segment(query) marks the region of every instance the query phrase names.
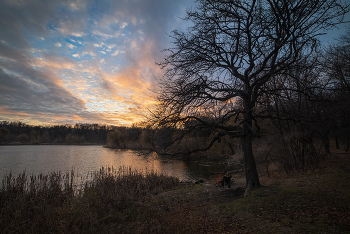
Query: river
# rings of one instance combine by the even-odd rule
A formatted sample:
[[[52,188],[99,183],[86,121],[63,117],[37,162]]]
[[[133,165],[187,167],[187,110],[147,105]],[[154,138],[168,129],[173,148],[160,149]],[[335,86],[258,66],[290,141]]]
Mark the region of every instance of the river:
[[[164,174],[174,176],[184,181],[192,181],[201,178],[208,178],[213,171],[228,171],[234,168],[231,166],[223,165],[217,162],[205,162],[178,160],[160,157],[155,153],[143,154],[139,151],[110,149],[95,145],[89,146],[67,145],[19,145],[17,146],[0,146],[0,178],[9,173],[16,175],[24,171],[28,174],[46,174],[59,171],[63,173],[67,173],[73,169],[77,177],[84,177],[98,170],[102,167],[113,167],[117,169],[122,166],[141,171],[152,170]]]

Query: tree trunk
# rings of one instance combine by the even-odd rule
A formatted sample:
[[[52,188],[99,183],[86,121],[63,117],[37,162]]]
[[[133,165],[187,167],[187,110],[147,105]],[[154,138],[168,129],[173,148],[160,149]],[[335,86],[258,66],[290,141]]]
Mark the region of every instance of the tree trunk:
[[[338,136],[336,131],[335,128],[336,127],[333,127],[334,139],[335,139],[336,149],[340,149]]]
[[[231,143],[232,140],[233,139],[229,138],[228,143],[228,145],[231,151],[232,155],[236,155],[235,154],[234,144]]]
[[[244,164],[245,170],[246,183],[247,185],[246,190],[244,196],[248,196],[249,190],[253,188],[260,187],[260,184],[258,175],[256,167],[255,159],[253,154],[252,145],[252,136],[253,138],[252,129],[252,111],[247,111],[245,114],[245,120],[242,127],[243,131],[243,135],[241,138],[242,147]]]
[[[340,149],[339,142],[337,135],[335,135],[335,137],[336,149]]]
[[[330,151],[330,145],[328,136],[328,132],[323,132],[319,133],[321,134],[321,139],[325,149],[326,154],[327,153],[328,154],[332,153]]]

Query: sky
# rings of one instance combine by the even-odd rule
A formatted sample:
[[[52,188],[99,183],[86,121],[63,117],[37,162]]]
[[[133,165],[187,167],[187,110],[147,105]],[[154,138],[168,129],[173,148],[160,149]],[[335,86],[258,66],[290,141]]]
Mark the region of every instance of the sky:
[[[156,78],[162,77],[162,71],[156,63],[161,61],[166,55],[163,50],[172,46],[169,34],[174,29],[185,30],[188,25],[180,18],[185,16],[186,9],[194,5],[193,0],[57,0],[53,1],[41,0],[0,0],[0,121],[19,121],[34,125],[93,123],[117,125],[127,125],[144,120],[149,108],[156,103],[153,90],[156,84]],[[344,31],[335,30],[324,38],[331,40]]]
[[[0,121],[19,121],[34,125],[88,123],[127,125],[143,120],[148,108],[155,103],[152,90],[155,84],[155,78],[160,77],[162,72],[156,62],[160,62],[165,54],[163,50],[171,46],[168,34],[175,29],[181,29],[185,23],[178,17],[184,17],[186,9],[191,5],[192,1],[178,0],[65,0],[56,1],[34,0],[0,0]]]

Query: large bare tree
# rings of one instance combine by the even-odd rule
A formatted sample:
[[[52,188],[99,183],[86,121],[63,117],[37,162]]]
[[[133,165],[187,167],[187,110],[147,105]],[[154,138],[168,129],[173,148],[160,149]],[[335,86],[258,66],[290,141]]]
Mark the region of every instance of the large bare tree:
[[[158,124],[191,130],[210,129],[211,141],[203,150],[211,146],[213,142],[219,140],[222,136],[227,135],[240,138],[243,152],[247,190],[260,186],[252,145],[254,131],[255,111],[256,104],[264,90],[264,84],[278,74],[282,74],[287,70],[292,68],[300,59],[313,53],[317,47],[319,42],[318,36],[343,21],[344,14],[349,11],[349,7],[335,0],[197,0],[196,9],[188,10],[186,19],[191,25],[186,32],[173,31],[171,36],[175,47],[167,50],[169,53],[160,64],[166,71],[164,77],[159,81],[160,87],[159,100],[161,104],[156,116]]]

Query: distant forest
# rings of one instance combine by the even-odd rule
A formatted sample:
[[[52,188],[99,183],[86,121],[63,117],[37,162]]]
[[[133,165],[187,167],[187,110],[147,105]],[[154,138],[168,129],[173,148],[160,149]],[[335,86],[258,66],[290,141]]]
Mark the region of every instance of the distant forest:
[[[15,122],[2,121],[0,124],[0,145],[15,144],[97,144],[104,145],[111,148],[128,149],[149,149],[154,148],[154,143],[155,131],[162,139],[161,130],[156,131],[146,127],[142,127],[134,125],[130,127],[83,123],[77,123],[73,125],[32,126],[19,121]]]
[[[69,125],[40,126],[34,126],[21,122],[10,122],[4,121],[0,123],[0,144],[105,144],[108,132],[113,128],[112,126],[95,124],[79,123],[73,126]]]
[[[0,124],[0,145],[39,144],[83,144],[94,144],[105,145],[106,147],[118,149],[143,149],[152,150],[164,154],[167,149],[176,135],[172,128],[156,128],[145,125],[133,125],[129,127],[123,126],[103,125],[99,124],[79,123],[72,125],[33,126],[19,121],[15,122],[2,121]],[[207,153],[212,154],[234,154],[236,146],[231,140],[223,138],[221,143],[214,144]],[[209,136],[199,134],[202,136],[188,136],[187,141],[181,144],[176,146],[178,150],[187,151],[202,145]]]

